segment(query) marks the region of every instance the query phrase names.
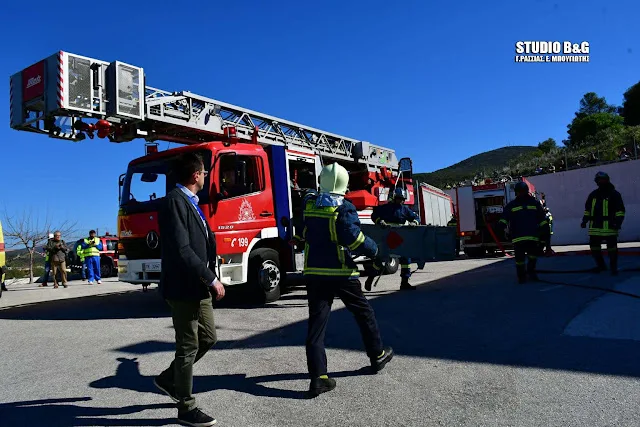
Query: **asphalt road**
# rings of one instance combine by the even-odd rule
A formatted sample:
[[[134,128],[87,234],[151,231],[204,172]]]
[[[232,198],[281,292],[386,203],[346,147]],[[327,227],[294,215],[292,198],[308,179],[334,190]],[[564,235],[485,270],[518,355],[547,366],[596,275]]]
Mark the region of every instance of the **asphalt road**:
[[[295,287],[278,302],[262,307],[243,306],[234,296],[215,311],[220,343],[195,366],[195,389],[199,405],[218,419],[218,426],[257,426],[640,426],[640,363],[640,299],[547,283],[515,284],[513,260],[462,260],[453,262],[428,264],[425,270],[414,274],[413,283],[424,283],[416,292],[398,292],[399,275],[384,277],[370,295],[385,343],[393,346],[397,356],[380,374],[370,376],[360,368],[368,364],[354,320],[339,301],[335,302],[327,336],[330,375],[337,379],[337,389],[312,400],[303,399],[308,385],[304,347],[307,311],[304,287]],[[156,292],[124,291],[126,284],[105,281],[98,296],[85,296],[85,289],[74,298],[0,310],[2,333],[0,360],[0,425],[5,426],[149,426],[174,425],[175,410],[170,400],[155,390],[151,380],[173,359],[173,332],[168,311]],[[614,279],[607,274],[546,274],[545,279],[640,293],[640,272],[624,272]],[[591,268],[590,258],[565,256],[541,260],[541,269],[574,269]],[[640,257],[622,257],[622,266],[640,267]],[[32,292],[42,292],[43,298],[54,290],[44,288]],[[19,293],[8,291],[3,300]],[[109,286],[119,293],[108,295]],[[73,284],[63,292],[74,292]]]

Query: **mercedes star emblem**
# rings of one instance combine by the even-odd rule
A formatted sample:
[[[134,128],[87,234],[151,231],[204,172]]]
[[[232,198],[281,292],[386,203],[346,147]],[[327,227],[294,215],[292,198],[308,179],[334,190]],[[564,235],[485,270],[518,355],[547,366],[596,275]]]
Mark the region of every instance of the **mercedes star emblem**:
[[[147,234],[146,239],[147,244],[149,248],[154,249],[158,248],[159,242],[159,238],[158,234],[154,231],[152,231]]]

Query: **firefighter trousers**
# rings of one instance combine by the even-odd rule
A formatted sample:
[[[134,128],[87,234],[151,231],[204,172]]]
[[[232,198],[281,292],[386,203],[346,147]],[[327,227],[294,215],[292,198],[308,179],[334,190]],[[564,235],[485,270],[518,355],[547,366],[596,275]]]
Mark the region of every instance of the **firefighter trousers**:
[[[514,248],[514,253],[518,278],[521,282],[526,279],[527,271],[530,275],[534,275],[537,261],[537,256],[539,252],[539,241],[525,240],[513,244]],[[528,264],[526,262],[528,256]]]
[[[328,277],[306,276],[309,312],[308,331],[306,341],[306,351],[308,368],[311,379],[327,374],[327,361],[324,342],[326,330],[334,297],[338,296],[355,318],[363,340],[367,355],[374,359],[384,351],[379,330],[373,309],[362,292],[360,280],[356,277]]]
[[[611,271],[617,271],[618,265],[618,258],[617,235],[612,236],[590,236],[589,243],[590,249],[593,257],[596,262],[598,268],[602,270],[606,270],[606,265],[602,253],[601,244],[602,246],[603,241],[606,242],[608,254],[611,265]]]

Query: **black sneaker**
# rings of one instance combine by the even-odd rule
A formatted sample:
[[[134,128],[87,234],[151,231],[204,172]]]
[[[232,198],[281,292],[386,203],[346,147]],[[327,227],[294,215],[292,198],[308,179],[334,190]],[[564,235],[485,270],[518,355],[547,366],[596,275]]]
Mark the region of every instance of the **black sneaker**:
[[[202,412],[198,407],[190,411],[178,415],[178,422],[183,425],[191,426],[196,427],[206,427],[214,425],[217,421],[213,418]]]
[[[310,397],[316,397],[321,394],[335,389],[336,385],[336,381],[331,378],[317,378],[312,380],[310,385],[309,392]]]
[[[376,373],[383,369],[388,362],[393,358],[394,354],[392,347],[385,347],[382,356],[375,359],[371,359],[371,366],[374,373]]]
[[[154,383],[156,387],[170,397],[173,401],[177,403],[180,399],[177,398],[175,391],[175,387],[172,385],[164,381],[163,381],[159,376],[154,379]]]

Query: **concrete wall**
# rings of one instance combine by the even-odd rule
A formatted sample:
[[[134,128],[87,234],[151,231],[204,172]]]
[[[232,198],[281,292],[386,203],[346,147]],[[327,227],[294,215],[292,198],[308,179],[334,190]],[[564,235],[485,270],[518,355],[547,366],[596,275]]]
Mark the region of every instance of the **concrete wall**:
[[[628,161],[537,176],[527,177],[539,193],[545,193],[546,202],[553,216],[554,222],[554,233],[552,244],[584,244],[588,243],[587,229],[581,229],[580,225],[585,206],[585,202],[588,195],[596,186],[594,179],[595,174],[600,170],[609,174],[611,181],[622,196],[626,210],[626,216],[620,234],[620,241],[640,241],[640,160]]]

